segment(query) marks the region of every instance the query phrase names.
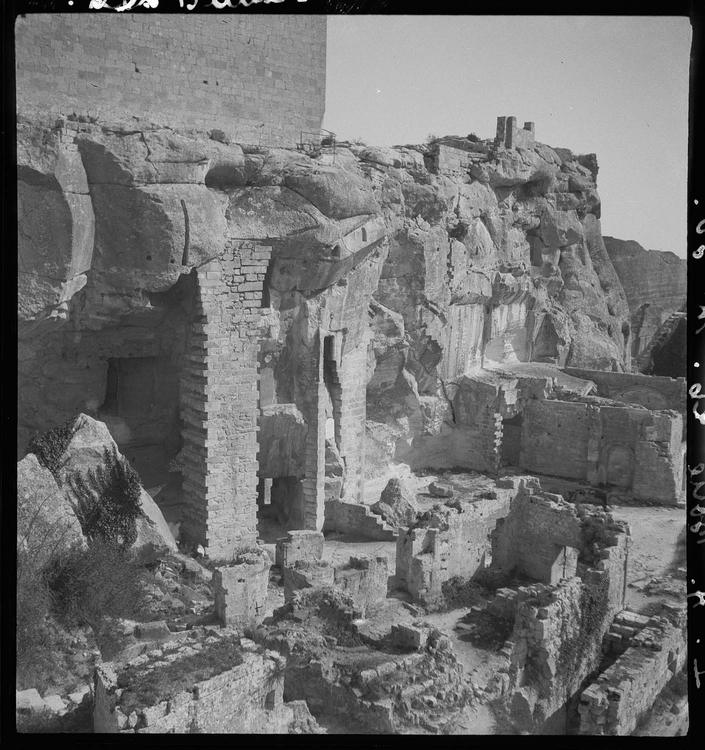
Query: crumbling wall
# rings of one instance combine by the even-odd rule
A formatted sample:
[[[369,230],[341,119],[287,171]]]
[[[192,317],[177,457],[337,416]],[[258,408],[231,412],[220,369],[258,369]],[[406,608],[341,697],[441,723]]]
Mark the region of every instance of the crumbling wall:
[[[539,582],[553,584],[564,578],[572,578],[576,572],[578,552],[581,546],[581,522],[574,507],[564,502],[560,495],[522,488],[511,504],[511,510],[507,518],[498,520],[498,526],[493,536],[496,541],[492,551],[492,565],[508,572],[514,571]]]
[[[587,676],[596,669],[601,660],[603,639],[616,613],[623,608],[626,589],[626,575],[630,538],[628,526],[595,507],[586,505],[576,508],[562,499],[525,484],[513,502],[508,517],[499,523],[494,537],[492,566],[507,570],[513,565],[521,573],[557,584],[539,583],[519,588],[514,596],[507,589],[492,610],[515,623],[506,647],[510,656],[509,666],[497,678],[502,704],[510,721],[521,731],[564,734],[568,726],[567,703]],[[572,547],[571,570],[556,570],[553,564],[556,547]]]
[[[74,14],[33,14],[17,18],[15,29],[17,92],[17,107],[24,112],[36,107],[45,112],[105,118],[139,116],[172,127],[218,128],[239,142],[292,146],[300,140],[300,131],[318,131],[322,122],[325,94],[326,16],[272,15],[255,18],[238,15],[219,18],[162,15],[158,20],[138,14],[105,12],[78,17]]]
[[[580,704],[578,708],[580,719],[579,733],[595,735],[630,735],[651,708],[657,696],[665,686],[683,668],[686,657],[685,628],[685,613],[680,613],[680,617],[669,618],[661,616],[652,617],[647,625],[630,639],[630,644],[626,651],[587,688],[580,694]]]
[[[492,497],[477,499],[471,502],[462,501],[452,506],[439,506],[423,516],[417,524],[399,534],[396,551],[396,575],[400,584],[417,600],[429,606],[440,605],[443,600],[443,583],[456,576],[468,580],[487,566],[491,550],[490,533],[496,523],[497,519],[508,512],[513,489],[497,489],[491,493]]]

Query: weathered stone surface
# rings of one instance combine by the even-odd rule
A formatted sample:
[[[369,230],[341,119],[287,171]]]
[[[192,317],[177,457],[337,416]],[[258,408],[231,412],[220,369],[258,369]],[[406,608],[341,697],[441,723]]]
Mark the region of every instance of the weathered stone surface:
[[[76,473],[84,475],[102,465],[104,461],[105,450],[117,450],[117,446],[106,425],[84,414],[80,414],[76,419],[73,434],[60,461],[59,476],[69,501],[75,502],[70,477]],[[158,506],[147,492],[142,488],[140,499],[142,514],[137,520],[137,539],[135,543],[136,548],[152,545],[176,550],[176,544],[169,528]]]
[[[382,492],[379,501],[370,506],[371,511],[383,517],[386,522],[395,527],[409,526],[415,521],[418,509],[415,502],[414,495],[401,478],[391,478]]]
[[[59,487],[52,473],[40,464],[36,456],[30,453],[17,464],[17,533],[18,545],[33,557],[40,568],[54,552],[63,550],[76,543],[83,543],[83,537],[80,525],[63,489]]]
[[[632,357],[637,360],[642,371],[647,364],[641,360],[659,328],[673,312],[683,310],[686,299],[686,260],[672,253],[644,249],[638,242],[604,236],[604,245],[625,292],[630,312]]]

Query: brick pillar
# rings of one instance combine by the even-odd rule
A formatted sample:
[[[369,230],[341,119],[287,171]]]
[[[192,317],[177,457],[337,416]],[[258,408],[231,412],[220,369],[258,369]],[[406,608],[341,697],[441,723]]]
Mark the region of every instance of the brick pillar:
[[[193,539],[203,545],[212,559],[231,559],[237,552],[254,545],[256,540],[257,502],[258,361],[257,357],[262,289],[271,249],[246,242],[230,241],[222,257],[211,261],[197,270],[196,310],[191,326],[189,350],[182,382],[181,400],[183,427],[184,494],[186,502],[185,531]]]
[[[323,528],[325,495],[325,399],[324,363],[324,333],[320,328],[316,334],[313,348],[311,366],[313,377],[309,386],[312,398],[306,418],[308,426],[305,459],[305,478],[303,482],[304,510],[304,528],[319,531]]]

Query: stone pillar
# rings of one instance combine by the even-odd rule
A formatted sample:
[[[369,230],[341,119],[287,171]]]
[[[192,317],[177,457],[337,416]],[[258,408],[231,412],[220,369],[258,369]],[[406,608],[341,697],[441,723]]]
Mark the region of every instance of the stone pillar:
[[[190,331],[189,349],[181,385],[181,414],[184,425],[182,454],[186,508],[184,521],[185,533],[194,541],[203,545],[211,559],[226,560],[255,544],[257,515],[258,345],[263,283],[272,249],[249,242],[230,241],[221,257],[197,269],[196,308]]]

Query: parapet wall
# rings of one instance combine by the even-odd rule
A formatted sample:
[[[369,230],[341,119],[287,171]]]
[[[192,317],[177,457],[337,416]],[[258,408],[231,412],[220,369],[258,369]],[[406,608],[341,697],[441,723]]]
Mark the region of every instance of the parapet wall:
[[[32,14],[18,18],[15,28],[18,112],[29,113],[35,108],[47,113],[96,117],[105,120],[134,116],[172,127],[219,129],[238,142],[293,146],[302,131],[320,129],[325,103],[326,15],[261,14],[247,15],[113,14],[79,15],[75,14]]]

